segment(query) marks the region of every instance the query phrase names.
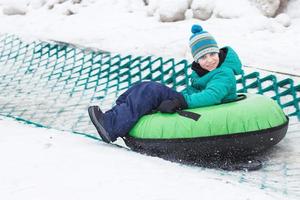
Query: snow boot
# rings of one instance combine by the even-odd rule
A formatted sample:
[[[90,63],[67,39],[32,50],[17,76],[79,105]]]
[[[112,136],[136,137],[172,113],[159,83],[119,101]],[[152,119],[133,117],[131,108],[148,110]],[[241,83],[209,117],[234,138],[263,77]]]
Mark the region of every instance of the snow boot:
[[[90,106],[88,109],[89,116],[92,122],[96,128],[98,133],[104,142],[109,143],[112,141],[110,136],[108,132],[107,132],[103,126],[103,115],[104,115],[100,108],[97,106]]]

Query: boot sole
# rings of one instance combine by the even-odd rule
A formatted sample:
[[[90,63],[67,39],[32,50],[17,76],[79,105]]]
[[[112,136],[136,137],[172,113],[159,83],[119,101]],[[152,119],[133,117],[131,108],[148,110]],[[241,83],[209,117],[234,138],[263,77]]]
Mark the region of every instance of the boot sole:
[[[102,139],[104,142],[109,143],[111,142],[111,140],[108,133],[103,127],[101,123],[99,123],[96,117],[93,107],[89,107],[88,110],[89,116],[93,124],[96,128],[99,135]]]

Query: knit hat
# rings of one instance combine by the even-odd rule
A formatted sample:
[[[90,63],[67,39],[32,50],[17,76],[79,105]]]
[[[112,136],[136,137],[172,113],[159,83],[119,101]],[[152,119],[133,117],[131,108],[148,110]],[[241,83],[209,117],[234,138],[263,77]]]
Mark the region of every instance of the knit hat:
[[[206,54],[216,52],[214,53],[219,53],[219,49],[217,44],[215,40],[212,35],[205,31],[203,31],[202,27],[199,25],[193,25],[191,30],[193,34],[190,38],[190,44],[191,52],[195,61],[198,62],[201,57]]]

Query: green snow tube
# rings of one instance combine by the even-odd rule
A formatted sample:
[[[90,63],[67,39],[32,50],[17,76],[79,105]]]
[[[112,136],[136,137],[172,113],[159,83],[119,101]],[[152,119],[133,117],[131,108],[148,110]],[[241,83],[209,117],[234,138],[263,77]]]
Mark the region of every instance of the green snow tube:
[[[202,116],[196,121],[182,116],[177,113],[173,114],[166,114],[158,113],[147,115],[141,118],[124,140],[127,146],[136,151],[156,156],[167,158],[171,158],[175,160],[195,158],[204,158],[216,156],[227,157],[241,157],[256,154],[265,150],[278,143],[285,136],[288,126],[288,119],[277,103],[273,100],[265,96],[256,94],[243,94],[244,98],[238,101],[230,102],[217,105],[187,110],[191,112],[200,114]]]

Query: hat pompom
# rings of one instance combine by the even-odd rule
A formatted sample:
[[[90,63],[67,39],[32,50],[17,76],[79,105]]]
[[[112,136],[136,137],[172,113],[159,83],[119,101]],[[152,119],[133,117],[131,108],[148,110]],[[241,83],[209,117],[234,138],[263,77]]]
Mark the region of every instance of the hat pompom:
[[[203,29],[202,28],[200,25],[196,25],[196,24],[192,26],[191,32],[194,34],[202,32]]]

